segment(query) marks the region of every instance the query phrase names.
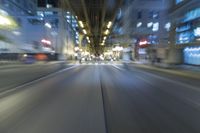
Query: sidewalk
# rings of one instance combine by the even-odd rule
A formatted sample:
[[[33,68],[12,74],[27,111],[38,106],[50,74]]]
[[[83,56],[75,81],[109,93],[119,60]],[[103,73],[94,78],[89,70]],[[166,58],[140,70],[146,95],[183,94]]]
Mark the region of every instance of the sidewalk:
[[[158,63],[152,64],[148,62],[139,61],[135,61],[128,64],[130,64],[135,65],[133,66],[138,67],[151,70],[173,74],[177,75],[191,78],[200,79],[200,66],[184,65],[170,65]]]
[[[30,67],[44,65],[48,65],[59,64],[63,63],[68,64],[71,62],[69,61],[65,61],[67,62],[61,61],[52,61],[46,62],[40,61],[30,64],[26,64],[19,61],[6,61],[8,62],[4,61],[0,61],[0,69],[14,68],[21,67]]]

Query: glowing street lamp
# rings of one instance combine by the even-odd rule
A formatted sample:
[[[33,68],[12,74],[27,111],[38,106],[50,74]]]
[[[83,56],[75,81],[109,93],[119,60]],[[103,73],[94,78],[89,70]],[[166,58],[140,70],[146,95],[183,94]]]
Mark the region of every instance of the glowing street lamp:
[[[105,31],[105,35],[108,35],[109,34],[109,30],[108,29]]]
[[[74,49],[76,52],[79,51],[79,47],[75,47]]]
[[[84,28],[84,25],[82,21],[79,21],[79,24],[81,28]]]
[[[101,45],[104,46],[105,44],[105,42],[102,42]]]
[[[86,36],[87,32],[85,29],[84,30],[83,28],[83,32]]]
[[[110,20],[107,25],[108,30],[110,27],[111,29],[112,23]]]

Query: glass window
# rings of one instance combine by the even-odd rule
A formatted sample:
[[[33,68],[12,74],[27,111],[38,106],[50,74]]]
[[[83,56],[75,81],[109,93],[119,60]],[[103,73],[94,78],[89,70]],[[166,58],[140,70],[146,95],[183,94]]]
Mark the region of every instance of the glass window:
[[[149,14],[149,18],[152,19],[158,19],[159,17],[159,12],[157,11],[150,11]]]
[[[142,26],[142,22],[138,22],[137,24],[137,28]]]
[[[200,27],[198,27],[194,29],[194,36],[196,37],[200,37]]]
[[[155,32],[159,30],[159,22],[157,22],[153,24],[153,29],[151,30]]]
[[[137,19],[141,19],[142,17],[142,11],[139,11],[137,15]]]
[[[184,32],[177,34],[177,39],[176,43],[179,44],[184,44],[188,43],[193,42],[194,38],[194,36],[193,32],[189,31],[185,31],[187,32]]]

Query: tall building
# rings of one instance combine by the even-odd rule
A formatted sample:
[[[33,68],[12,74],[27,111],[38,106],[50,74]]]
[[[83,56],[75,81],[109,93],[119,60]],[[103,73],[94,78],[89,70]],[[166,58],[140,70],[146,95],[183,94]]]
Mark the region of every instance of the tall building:
[[[173,0],[170,13],[171,20],[173,27],[170,35],[172,39],[170,45],[171,43],[171,54],[170,52],[171,59],[170,57],[171,62],[178,63],[183,63],[195,65],[200,65],[200,4],[199,0]]]
[[[1,5],[1,9],[2,8],[8,12],[12,15],[25,15],[29,14],[30,15],[34,15],[36,13],[37,5],[37,0],[0,0]]]
[[[78,41],[79,35],[77,29],[76,29],[78,25],[76,18],[69,12],[63,11],[62,9],[58,8],[38,8],[37,12],[37,16],[40,17],[42,17],[44,20],[44,24],[47,29],[44,31],[46,34],[46,36],[44,38],[52,42],[53,50],[54,48],[55,53],[59,55],[60,56],[64,56],[61,58],[71,58],[74,54],[74,45],[80,42]]]
[[[170,5],[169,0],[137,0],[131,1],[133,0],[127,0],[121,10],[122,17],[120,26],[121,24],[120,32],[124,35],[128,36],[131,39],[134,46],[135,57],[133,58],[140,59],[145,59],[154,60],[155,58],[159,58],[159,60],[165,59],[166,57],[166,52],[165,52],[168,46],[169,35],[169,31],[171,24],[169,20],[168,13]]]
[[[35,0],[0,0],[0,10],[6,14],[10,19],[10,17],[18,24],[18,28],[10,30],[4,29],[0,29],[0,35],[3,36],[8,40],[10,41],[4,42],[0,42],[1,43],[5,44],[0,47],[4,50],[0,51],[2,53],[16,53],[23,52],[22,47],[26,47],[27,46],[22,44],[28,44],[25,42],[22,43],[22,40],[28,36],[21,36],[23,35],[23,31],[26,31],[26,29],[23,29],[26,27],[23,22],[27,18],[27,16],[34,16],[36,13],[37,5],[37,1]],[[13,45],[14,44],[16,45]]]
[[[51,57],[56,57],[56,59],[61,58],[65,59],[71,57],[74,53],[74,44],[78,43],[78,36],[76,30],[77,25],[78,27],[77,21],[75,21],[75,17],[68,12],[66,12],[59,8],[54,8],[55,4],[48,0],[48,7],[40,8],[37,7],[41,1],[33,0],[0,0],[1,4],[0,8],[4,11],[8,13],[9,15],[15,19],[19,26],[18,28],[11,31],[6,29],[2,30],[0,28],[0,34],[5,34],[8,39],[9,37],[10,43],[0,42],[6,45],[0,45],[0,50],[2,46],[4,47],[1,49],[6,49],[6,53],[31,53],[29,54],[44,53]],[[52,4],[52,6],[49,5]]]

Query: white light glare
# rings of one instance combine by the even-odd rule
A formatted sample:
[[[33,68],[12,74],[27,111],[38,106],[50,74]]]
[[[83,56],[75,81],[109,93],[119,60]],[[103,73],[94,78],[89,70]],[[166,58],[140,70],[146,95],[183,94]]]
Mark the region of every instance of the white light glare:
[[[78,49],[80,48],[76,46],[74,49],[76,51],[80,50]]]
[[[142,26],[142,22],[138,22],[137,24],[137,28],[141,27]]]
[[[106,36],[107,35],[109,34],[109,30],[107,29],[105,32]]]
[[[79,26],[80,24],[81,28],[84,28],[84,25],[82,21],[79,21]]]
[[[52,28],[51,24],[47,23],[45,23],[45,26],[50,29]]]
[[[110,27],[111,29],[112,23],[110,20],[107,25],[108,30]]]
[[[152,31],[154,31],[154,32],[159,30],[159,22],[157,22],[153,24],[153,28]]]
[[[169,31],[171,27],[171,23],[169,22],[165,24],[165,28],[168,32]]]
[[[11,21],[7,18],[3,16],[0,16],[0,25],[11,25]]]
[[[149,22],[147,25],[148,29],[149,28],[153,26],[153,22]]]
[[[198,28],[194,29],[194,35],[198,37],[200,36],[200,27],[196,27]]]
[[[84,28],[83,30],[83,33],[86,34],[87,34],[87,32]]]

